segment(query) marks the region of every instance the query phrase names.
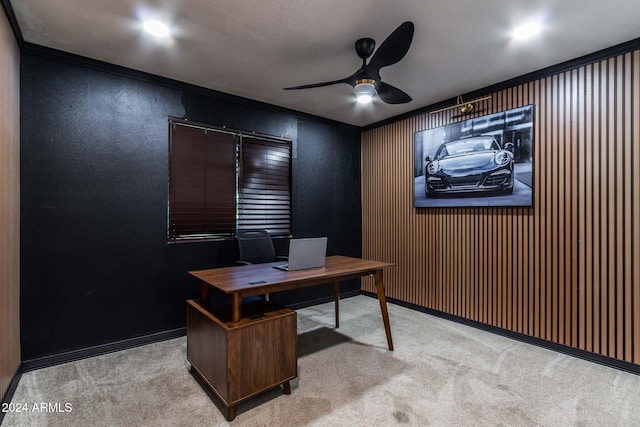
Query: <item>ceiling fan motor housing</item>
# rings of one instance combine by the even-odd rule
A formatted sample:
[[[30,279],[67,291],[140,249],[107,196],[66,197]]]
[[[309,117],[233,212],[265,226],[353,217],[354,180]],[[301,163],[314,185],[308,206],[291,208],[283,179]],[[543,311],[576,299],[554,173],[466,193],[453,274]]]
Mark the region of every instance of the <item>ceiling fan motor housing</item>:
[[[369,58],[373,54],[375,47],[375,41],[370,38],[361,38],[355,42],[355,49],[359,57],[363,59],[363,60]]]

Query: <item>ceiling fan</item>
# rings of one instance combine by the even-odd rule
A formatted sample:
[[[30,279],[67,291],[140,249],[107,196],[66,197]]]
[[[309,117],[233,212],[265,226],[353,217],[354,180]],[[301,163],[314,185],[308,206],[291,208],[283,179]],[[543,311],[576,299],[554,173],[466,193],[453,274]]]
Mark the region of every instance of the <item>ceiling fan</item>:
[[[358,55],[362,60],[362,67],[349,76],[342,79],[312,84],[283,88],[287,90],[294,90],[320,87],[343,83],[347,83],[354,87],[359,102],[369,102],[376,93],[383,102],[390,104],[400,104],[409,102],[413,99],[401,90],[382,81],[380,74],[380,69],[398,62],[405,56],[411,44],[414,32],[414,24],[408,21],[403,23],[390,34],[374,53],[375,41],[370,38],[361,38],[355,42],[355,48]],[[368,64],[367,59],[373,54]]]

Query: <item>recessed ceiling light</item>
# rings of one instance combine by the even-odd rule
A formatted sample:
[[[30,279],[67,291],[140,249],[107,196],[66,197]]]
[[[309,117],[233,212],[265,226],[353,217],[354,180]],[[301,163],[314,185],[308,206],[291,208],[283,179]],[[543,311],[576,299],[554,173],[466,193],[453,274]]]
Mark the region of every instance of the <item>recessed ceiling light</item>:
[[[531,22],[518,27],[514,31],[512,36],[516,39],[526,39],[534,36],[540,33],[542,27],[540,23],[535,22]]]
[[[145,31],[154,36],[160,38],[165,37],[169,35],[169,29],[167,25],[157,20],[146,20],[143,24]]]

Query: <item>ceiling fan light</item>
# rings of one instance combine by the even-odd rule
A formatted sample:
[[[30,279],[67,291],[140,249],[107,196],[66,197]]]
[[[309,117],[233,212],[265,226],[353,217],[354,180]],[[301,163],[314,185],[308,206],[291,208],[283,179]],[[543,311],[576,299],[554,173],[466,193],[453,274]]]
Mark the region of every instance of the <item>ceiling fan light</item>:
[[[366,104],[372,102],[373,97],[370,95],[366,94],[362,94],[357,96],[357,102],[361,104]]]
[[[358,103],[367,103],[371,102],[376,93],[375,86],[375,81],[371,79],[362,79],[356,81],[356,85],[354,86],[356,97]]]

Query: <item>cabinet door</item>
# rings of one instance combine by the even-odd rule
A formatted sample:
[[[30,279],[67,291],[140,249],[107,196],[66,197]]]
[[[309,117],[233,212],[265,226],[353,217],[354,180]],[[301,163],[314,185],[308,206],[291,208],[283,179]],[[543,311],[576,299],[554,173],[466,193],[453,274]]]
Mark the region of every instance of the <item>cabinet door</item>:
[[[297,376],[297,314],[288,309],[285,314],[262,319],[229,331],[229,372],[233,380],[229,384],[229,398],[231,402],[269,389]]]

